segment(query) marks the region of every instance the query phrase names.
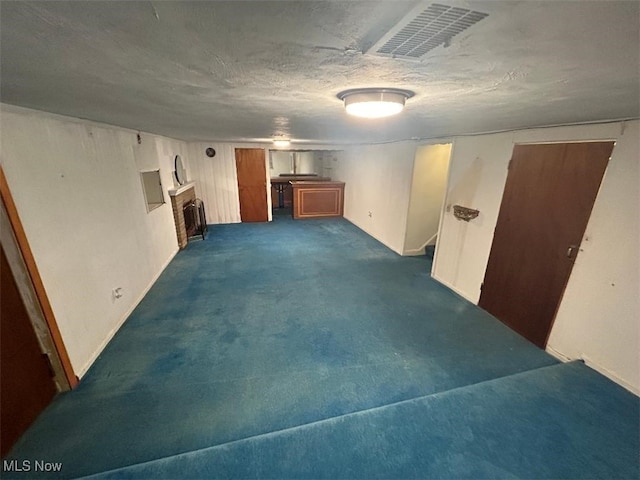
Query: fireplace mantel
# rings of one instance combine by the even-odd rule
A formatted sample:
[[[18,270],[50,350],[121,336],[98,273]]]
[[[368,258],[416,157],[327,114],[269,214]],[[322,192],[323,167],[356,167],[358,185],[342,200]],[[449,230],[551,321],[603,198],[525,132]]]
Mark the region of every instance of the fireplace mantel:
[[[178,188],[168,190],[168,192],[169,196],[174,197],[190,189],[195,187],[195,181],[191,181],[177,187]]]
[[[184,211],[184,207],[192,202],[196,200],[195,191],[195,182],[189,182],[176,188],[168,191],[171,201],[176,230],[177,238],[180,249],[186,248],[188,241],[188,235],[185,224]]]

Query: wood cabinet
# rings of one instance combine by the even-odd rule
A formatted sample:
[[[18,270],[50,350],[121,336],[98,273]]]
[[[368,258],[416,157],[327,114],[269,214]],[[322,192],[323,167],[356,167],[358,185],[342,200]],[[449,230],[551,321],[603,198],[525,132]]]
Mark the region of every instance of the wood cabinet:
[[[324,217],[339,217],[343,216],[344,206],[344,182],[328,181],[296,181],[291,182],[293,193],[293,218],[298,219]]]

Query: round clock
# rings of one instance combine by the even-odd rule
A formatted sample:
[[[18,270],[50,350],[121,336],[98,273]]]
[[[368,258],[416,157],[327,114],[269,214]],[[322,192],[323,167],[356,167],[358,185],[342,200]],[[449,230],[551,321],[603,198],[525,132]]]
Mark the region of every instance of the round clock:
[[[179,185],[184,185],[186,181],[186,171],[183,165],[180,155],[176,155],[174,160],[175,162],[175,173],[176,181],[177,181]]]
[[[211,158],[215,156],[216,154],[216,152],[214,148],[208,147],[205,151],[206,155]]]

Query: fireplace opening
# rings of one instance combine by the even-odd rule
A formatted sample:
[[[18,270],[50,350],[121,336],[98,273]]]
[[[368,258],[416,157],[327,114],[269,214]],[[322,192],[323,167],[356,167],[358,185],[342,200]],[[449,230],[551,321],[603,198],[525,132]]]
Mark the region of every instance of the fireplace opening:
[[[187,202],[183,207],[183,212],[186,232],[188,240],[199,236],[201,236],[204,241],[207,228],[206,215],[204,205],[200,199],[196,198],[195,200]]]

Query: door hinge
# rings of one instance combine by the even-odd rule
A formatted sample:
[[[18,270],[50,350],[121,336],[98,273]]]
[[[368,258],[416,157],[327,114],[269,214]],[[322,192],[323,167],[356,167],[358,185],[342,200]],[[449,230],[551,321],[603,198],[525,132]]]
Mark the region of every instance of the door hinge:
[[[480,287],[480,291],[482,291],[484,286],[484,282],[482,283],[481,283]]]

